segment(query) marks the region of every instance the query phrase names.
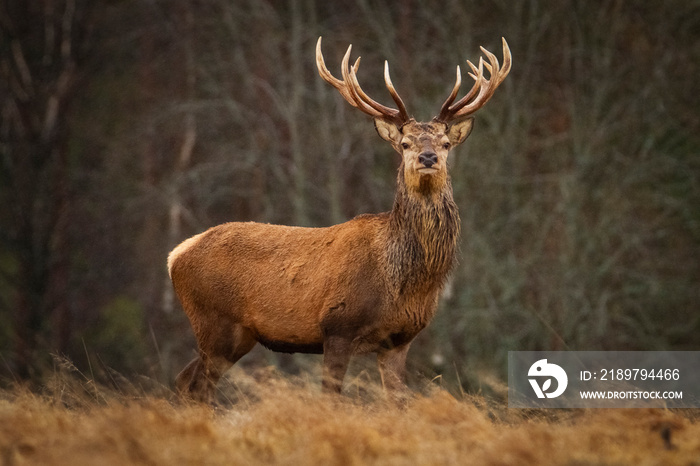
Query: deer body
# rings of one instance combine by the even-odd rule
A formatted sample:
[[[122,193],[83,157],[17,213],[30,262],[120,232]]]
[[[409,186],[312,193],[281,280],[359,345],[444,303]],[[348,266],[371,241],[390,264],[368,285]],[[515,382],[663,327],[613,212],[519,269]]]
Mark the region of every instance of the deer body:
[[[455,260],[460,223],[447,169],[447,151],[465,140],[472,128],[472,118],[448,124],[449,118],[420,124],[408,116],[386,73],[387,85],[400,110],[389,109],[369,99],[354,82],[359,61],[349,70],[347,53],[343,61],[344,82],[331,77],[324,66],[318,41],[317,60],[321,76],[336,87],[349,102],[375,118],[376,131],[402,155],[394,204],[389,213],[361,215],[347,222],[326,228],[305,228],[255,223],[229,223],[216,226],[179,244],[168,257],[168,268],[177,294],[190,321],[201,353],[177,376],[176,385],[181,394],[207,401],[219,376],[259,342],[274,351],[324,353],[323,387],[327,390],[339,392],[351,355],[376,351],[383,382],[390,390],[403,387],[405,360],[411,341],[431,320],[437,307],[439,294]],[[474,78],[482,88],[483,75]]]

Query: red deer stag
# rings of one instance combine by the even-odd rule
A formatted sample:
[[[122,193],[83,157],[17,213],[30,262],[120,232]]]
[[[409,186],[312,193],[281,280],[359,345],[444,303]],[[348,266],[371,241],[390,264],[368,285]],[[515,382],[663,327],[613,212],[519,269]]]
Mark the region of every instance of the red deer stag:
[[[385,62],[385,83],[398,108],[389,108],[375,101],[362,90],[356,76],[360,59],[349,67],[350,45],[342,61],[342,80],[335,78],[325,66],[319,37],[316,49],[316,62],[321,77],[338,90],[345,100],[373,118],[377,132],[402,156],[393,208],[387,213],[361,215],[344,223],[324,228],[307,228],[256,223],[225,223],[185,240],[169,254],[168,267],[172,282],[197,339],[200,354],[176,378],[177,391],[188,398],[209,401],[219,377],[259,342],[275,352],[323,353],[323,390],[339,392],[351,355],[376,352],[383,385],[390,390],[403,388],[406,356],[412,340],[427,325],[435,313],[440,292],[454,262],[461,225],[447,169],[448,151],[465,140],[473,127],[472,114],[484,105],[508,74],[512,63],[508,46],[503,38],[503,67],[494,55],[482,48],[489,61],[480,60],[478,67],[468,61],[475,84],[463,98],[455,102],[462,81],[459,66],[454,88],[433,121],[422,123],[411,118],[393,85]]]

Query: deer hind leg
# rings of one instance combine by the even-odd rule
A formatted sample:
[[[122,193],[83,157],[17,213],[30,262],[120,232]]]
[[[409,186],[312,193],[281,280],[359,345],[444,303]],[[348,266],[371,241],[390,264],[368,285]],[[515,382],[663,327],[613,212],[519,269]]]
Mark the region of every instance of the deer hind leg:
[[[201,355],[190,362],[178,375],[175,383],[177,392],[181,397],[189,400],[206,403],[210,403],[212,400],[214,387],[220,376],[217,371],[212,371],[212,360],[204,355]]]
[[[340,337],[327,337],[323,346],[324,355],[323,360],[323,368],[322,387],[324,392],[332,392],[340,394],[342,389],[342,383],[350,361],[352,344],[350,340]]]
[[[196,401],[207,403],[212,403],[216,384],[225,372],[242,357],[250,351],[257,343],[250,331],[240,326],[235,326],[233,332],[224,334],[220,331],[213,333],[217,338],[206,340],[205,344],[200,344],[200,356],[189,363],[176,378],[176,390],[182,397]]]
[[[378,364],[383,387],[390,392],[394,393],[406,390],[405,371],[406,359],[410,344],[405,344],[396,347],[380,351],[378,354]]]

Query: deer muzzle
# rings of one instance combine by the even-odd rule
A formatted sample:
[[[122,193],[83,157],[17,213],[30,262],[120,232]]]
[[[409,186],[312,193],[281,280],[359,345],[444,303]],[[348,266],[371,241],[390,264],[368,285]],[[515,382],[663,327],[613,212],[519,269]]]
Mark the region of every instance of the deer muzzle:
[[[418,160],[425,168],[429,169],[437,163],[438,159],[437,154],[431,151],[427,151],[419,154]]]

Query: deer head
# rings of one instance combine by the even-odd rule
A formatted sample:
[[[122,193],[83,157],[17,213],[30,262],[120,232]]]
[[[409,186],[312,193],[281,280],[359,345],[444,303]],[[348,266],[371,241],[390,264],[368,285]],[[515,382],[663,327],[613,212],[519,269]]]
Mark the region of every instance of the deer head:
[[[376,130],[383,139],[387,140],[402,157],[403,178],[409,191],[418,192],[431,192],[442,189],[447,180],[447,156],[450,149],[462,143],[470,133],[473,126],[473,114],[491,98],[497,88],[509,73],[511,66],[511,56],[507,42],[502,38],[504,63],[501,68],[495,55],[481,47],[482,52],[487,56],[488,63],[481,58],[478,66],[466,61],[472,70],[469,74],[475,81],[470,91],[455,103],[461,84],[461,70],[457,65],[456,82],[451,93],[441,107],[440,113],[429,122],[418,122],[409,115],[403,102],[390,79],[388,61],[385,61],[384,77],[386,86],[396,105],[396,109],[385,106],[370,98],[360,87],[357,77],[360,61],[359,56],[351,67],[349,63],[352,45],[348,47],[341,64],[342,80],[335,78],[326,67],[321,50],[321,36],[316,47],[316,60],[320,76],[339,91],[347,102],[374,118]],[[484,67],[490,72],[488,80],[484,75]]]

